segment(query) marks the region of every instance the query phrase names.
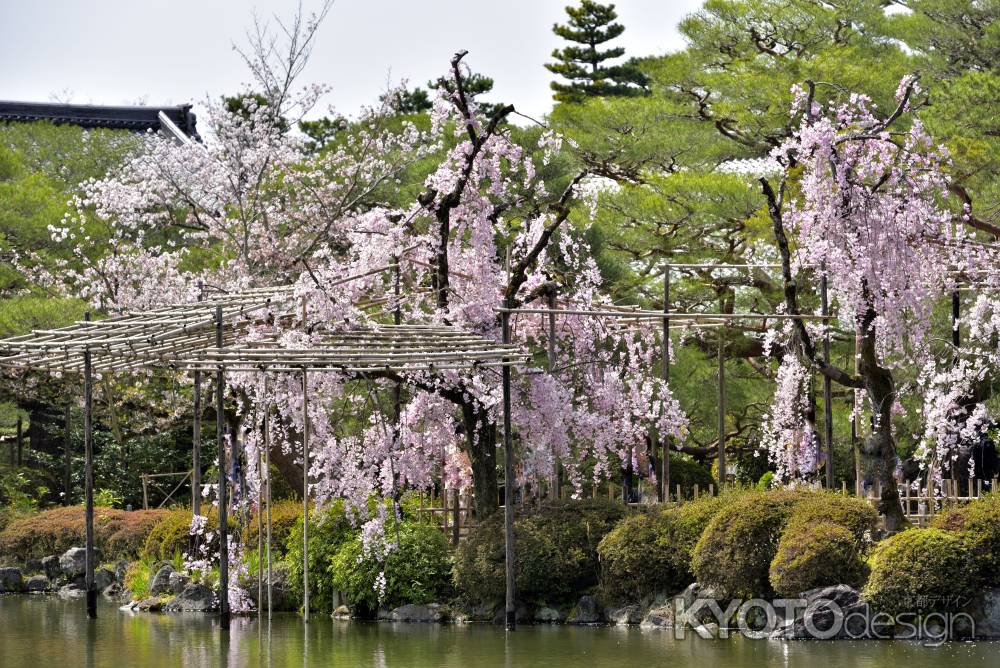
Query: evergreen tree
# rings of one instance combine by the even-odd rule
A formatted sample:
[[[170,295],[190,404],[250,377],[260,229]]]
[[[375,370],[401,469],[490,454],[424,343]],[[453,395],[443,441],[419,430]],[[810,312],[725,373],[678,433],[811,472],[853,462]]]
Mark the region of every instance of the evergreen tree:
[[[574,44],[553,51],[552,56],[560,62],[545,64],[548,70],[570,81],[570,83],[552,82],[551,86],[555,93],[554,97],[557,101],[579,102],[588,96],[630,96],[644,94],[646,79],[633,59],[614,66],[606,62],[624,56],[625,49],[619,46],[600,51],[598,47],[620,36],[626,28],[615,21],[618,17],[613,4],[603,5],[591,0],[582,0],[580,7],[565,7],[569,18],[568,24],[555,24],[552,29],[555,34]]]

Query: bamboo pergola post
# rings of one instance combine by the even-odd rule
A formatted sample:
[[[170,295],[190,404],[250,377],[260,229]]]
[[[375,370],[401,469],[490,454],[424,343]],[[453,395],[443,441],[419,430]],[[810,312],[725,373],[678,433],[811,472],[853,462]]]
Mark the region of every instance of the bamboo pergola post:
[[[96,591],[94,585],[95,556],[94,549],[94,480],[93,457],[93,391],[92,360],[90,348],[85,348],[84,353],[84,428],[85,478],[84,484],[85,502],[85,578],[87,616],[92,619],[96,619]],[[84,320],[90,321],[90,313],[86,312]]]
[[[725,327],[719,329],[718,352],[718,412],[717,417],[718,439],[718,451],[717,456],[719,481],[726,481],[726,461],[725,444],[726,440],[725,427],[726,398],[725,387]],[[723,309],[722,297],[720,295],[720,313]]]
[[[554,289],[550,289],[547,296],[547,302],[550,312],[547,316],[548,333],[547,350],[547,361],[550,374],[554,374],[556,371],[557,360],[556,359],[556,316],[555,311],[557,307],[556,298],[556,293]],[[552,483],[551,496],[556,499],[560,499],[561,475],[561,465],[557,457],[553,445],[552,459],[553,457],[553,478]]]
[[[72,436],[71,427],[72,422],[71,405],[69,397],[67,397],[65,408],[64,423],[64,445],[63,443],[64,457],[63,488],[64,488],[63,501],[63,505],[67,506],[71,505],[71,493],[72,489],[71,484],[72,450],[71,440]]]
[[[201,371],[196,369],[193,373],[193,409],[192,432],[192,474],[191,478],[192,510],[193,515],[201,515],[201,436]]]
[[[271,501],[271,476],[269,451],[270,453],[270,442],[269,419],[270,406],[266,405],[263,419],[264,441],[264,469],[265,477],[261,479],[266,481],[266,518],[267,564],[267,609],[268,619],[270,622],[272,615],[272,546]],[[266,397],[266,375],[265,377],[265,399]]]
[[[826,449],[826,487],[830,490],[834,490],[834,457],[832,403],[832,383],[830,377],[826,374],[822,374],[824,413],[824,437]],[[825,270],[820,283],[821,297],[821,313],[824,317],[829,315],[828,280]],[[830,329],[828,321],[824,321],[823,358],[826,365],[830,366]]]
[[[664,285],[663,312],[665,316],[662,321],[661,346],[661,371],[664,382],[669,385],[670,373],[669,344],[670,338],[670,280],[671,266],[668,262],[664,269]],[[669,502],[670,478],[670,436],[666,434],[660,434],[662,456],[661,461],[661,478],[658,497],[661,502]]]
[[[514,519],[514,477],[511,408],[511,380],[510,367],[505,365],[501,367],[502,377],[503,435],[504,469],[505,479],[504,492],[505,562],[505,626],[508,631],[514,630],[516,626],[515,588]],[[505,311],[501,314],[502,339],[503,345],[509,345],[511,338],[509,310],[511,306],[510,300],[505,298],[504,303]]]
[[[302,375],[303,407],[303,544],[303,591],[304,595],[303,602],[304,606],[303,613],[304,622],[309,623],[309,591],[308,568],[308,540],[309,518],[308,514],[309,494],[309,426],[308,403],[308,379],[307,372],[303,368]]]
[[[24,465],[23,450],[23,418],[19,413],[16,420],[16,441],[17,463],[18,467]]]
[[[149,510],[148,499],[148,477],[146,473],[142,473],[141,476],[141,480],[143,495],[143,510]]]
[[[225,367],[219,366],[216,372],[216,422],[219,471],[218,492],[219,505],[220,551],[219,579],[220,589],[220,628],[223,633],[228,633],[230,620],[229,595],[228,506],[228,474],[225,441],[224,391],[225,385]],[[221,349],[223,345],[223,310],[221,305],[216,308],[216,347]]]

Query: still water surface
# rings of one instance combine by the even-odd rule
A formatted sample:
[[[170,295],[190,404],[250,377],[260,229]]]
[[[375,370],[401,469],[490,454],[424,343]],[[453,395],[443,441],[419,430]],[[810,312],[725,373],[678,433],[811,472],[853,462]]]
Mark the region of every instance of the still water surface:
[[[214,619],[198,614],[124,614],[111,604],[101,602],[97,623],[87,622],[82,601],[62,601],[55,597],[19,596],[0,598],[0,667],[35,668],[212,667],[227,668],[342,667],[405,668],[599,668],[608,667],[733,668],[766,667],[935,668],[1000,666],[1000,643],[950,643],[937,648],[901,642],[776,642],[738,638],[707,640],[691,636],[677,641],[670,632],[615,628],[578,628],[562,626],[521,627],[510,635],[498,627],[483,625],[453,626],[335,622],[318,614],[305,626],[297,614],[276,615],[270,625],[252,618],[234,618],[228,638],[222,638]]]

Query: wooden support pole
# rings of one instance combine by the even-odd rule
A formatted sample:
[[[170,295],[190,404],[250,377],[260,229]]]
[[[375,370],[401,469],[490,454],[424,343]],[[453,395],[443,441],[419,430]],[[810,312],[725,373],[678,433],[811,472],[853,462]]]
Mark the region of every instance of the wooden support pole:
[[[201,401],[201,371],[196,369],[193,373],[193,409],[192,432],[192,472],[191,481],[192,509],[193,515],[200,515],[201,499],[201,416],[202,412]]]
[[[954,290],[951,294],[951,309],[952,331],[952,343],[956,350],[956,359],[957,357],[957,350],[960,346],[960,328],[959,324],[960,314],[960,293]]]
[[[303,369],[302,374],[303,408],[303,545],[303,583],[304,591],[303,606],[304,622],[309,623],[309,592],[308,569],[308,540],[309,518],[308,514],[309,496],[309,427],[308,404],[308,379],[307,372]]]
[[[141,480],[143,495],[143,510],[149,510],[148,497],[148,477],[146,473],[142,473],[141,476]]]
[[[556,293],[554,289],[548,291],[547,302],[548,307],[551,312],[547,315],[548,323],[547,360],[550,374],[554,374],[557,365],[556,352],[556,315],[554,312],[557,308],[556,297]],[[553,475],[551,497],[558,499],[560,498],[561,477],[561,464],[557,457],[553,447],[552,457],[553,459]]]
[[[717,426],[718,432],[718,452],[717,459],[718,475],[720,482],[724,482],[726,478],[726,459],[725,444],[726,438],[725,425],[726,403],[725,370],[725,356],[726,334],[725,327],[721,327],[719,331],[718,364],[718,422]],[[720,295],[720,313],[723,309],[723,299]]]
[[[460,537],[460,498],[459,491],[457,488],[452,491],[453,516],[452,531],[452,544],[457,547]]]
[[[95,555],[94,550],[94,487],[93,450],[93,385],[91,352],[87,347],[84,351],[84,439],[85,461],[85,578],[87,617],[96,619],[97,593],[94,586]],[[86,312],[84,320],[90,321],[90,313]]]
[[[16,422],[16,448],[17,466],[21,466],[24,464],[23,451],[23,418],[19,413]]]
[[[834,457],[833,434],[832,389],[832,384],[829,376],[824,373],[822,377],[823,389],[824,417],[824,437],[826,449],[826,487],[830,490],[834,490]],[[821,315],[829,316],[828,279],[825,273],[821,279]],[[829,367],[830,361],[830,332],[829,321],[824,321],[823,354],[824,361]]]
[[[63,505],[67,506],[71,505],[71,499],[72,483],[71,479],[72,457],[72,449],[71,440],[72,436],[71,427],[71,402],[67,396],[64,417],[64,461],[63,484],[64,489],[63,500]]]
[[[230,620],[229,593],[228,508],[228,473],[225,443],[225,418],[224,414],[225,372],[221,365],[216,372],[216,433],[218,452],[218,471],[219,475],[218,486],[220,541],[219,583],[220,587],[220,630],[224,633],[228,633]],[[223,345],[223,320],[222,305],[216,307],[215,321],[216,325],[216,347],[221,349]]]
[[[661,434],[661,466],[659,492],[658,497],[661,502],[669,502],[670,478],[670,436],[666,434]],[[670,373],[669,345],[670,337],[670,318],[666,317],[662,320],[661,347],[661,354],[662,378],[665,383],[669,383]],[[664,314],[668,314],[670,310],[670,284],[671,264],[666,264],[664,271],[664,286],[663,309]]]
[[[503,365],[502,370],[503,438],[505,483],[504,488],[505,566],[505,624],[508,631],[514,630],[516,626],[515,588],[514,519],[514,476],[511,407],[511,373],[509,365]],[[501,314],[502,338],[503,344],[510,344],[511,337],[509,312],[505,311]],[[504,309],[510,309],[512,305],[509,299],[504,299]]]
[[[258,618],[263,605],[263,561],[264,557],[263,550],[263,488],[264,482],[263,461],[263,446],[257,451],[256,465],[258,472],[258,482],[256,516],[257,540],[257,604]]]
[[[272,616],[272,534],[271,511],[271,482],[270,459],[269,454],[270,450],[269,413],[270,407],[266,406],[263,420],[264,440],[264,470],[266,482],[266,517],[267,563],[267,611],[269,621]],[[265,377],[265,397],[266,395],[266,375]]]

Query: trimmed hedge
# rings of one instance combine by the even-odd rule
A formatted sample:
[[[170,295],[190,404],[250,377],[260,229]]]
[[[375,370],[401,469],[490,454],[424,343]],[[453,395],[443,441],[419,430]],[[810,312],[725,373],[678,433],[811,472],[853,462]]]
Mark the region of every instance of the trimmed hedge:
[[[82,506],[69,506],[50,509],[11,520],[0,534],[0,555],[21,562],[50,555],[61,554],[72,547],[83,546],[85,541],[85,512]],[[128,512],[110,508],[95,508],[95,547],[106,555],[108,539],[125,525]]]
[[[878,520],[878,512],[863,499],[845,496],[837,493],[824,491],[804,494],[795,506],[789,521],[787,530],[799,530],[808,525],[819,523],[830,523],[847,529],[851,534],[858,551],[864,552],[872,543]]]
[[[960,537],[952,533],[934,528],[911,528],[886,539],[877,546],[870,560],[871,573],[864,591],[864,596],[875,610],[893,615],[904,613],[944,612],[957,609],[972,596],[977,588],[976,578],[969,576],[975,561]]]
[[[147,559],[153,559],[169,561],[189,551],[191,540],[189,531],[193,515],[190,510],[177,509],[172,510],[153,527],[146,539],[140,556]],[[213,550],[218,550],[218,539],[219,521],[217,508],[209,511],[206,530],[212,534],[211,546]]]
[[[978,500],[936,516],[932,522],[932,526],[956,533],[960,536],[972,555],[977,578],[987,587],[1000,587],[1000,494],[992,493],[983,496]]]
[[[772,588],[779,596],[790,598],[814,588],[840,584],[846,584],[856,588],[860,587],[866,575],[866,567],[859,554],[854,535],[846,528],[830,522],[789,524],[781,539],[776,555],[770,566],[769,578]]]
[[[626,507],[617,502],[602,500],[580,500],[576,501],[557,501],[519,513],[515,521],[515,576],[519,598],[525,602],[544,602],[554,605],[598,584],[598,544],[626,514]],[[481,522],[456,551],[454,572],[456,586],[462,597],[472,603],[496,602],[502,600],[505,590],[503,513],[497,512]]]
[[[646,596],[659,593],[675,593],[693,582],[694,577],[691,571],[691,555],[697,541],[712,518],[724,507],[738,498],[738,494],[729,493],[716,497],[703,497],[666,510],[645,512],[623,519],[598,545],[601,591],[611,600],[619,602],[635,602]]]
[[[330,561],[328,571],[334,589],[345,593],[348,603],[373,617],[379,607],[391,608],[410,603],[425,604],[449,599],[453,592],[451,577],[452,565],[451,549],[447,539],[439,528],[425,523],[403,522],[399,528],[399,545],[381,560],[366,552],[359,534],[343,542]],[[394,528],[387,526],[387,539],[395,540]],[[384,574],[384,587],[380,590],[377,579]]]
[[[611,601],[622,602],[639,600],[646,596],[660,592],[673,591],[678,588],[677,575],[673,567],[674,558],[669,549],[661,549],[659,544],[670,520],[669,511],[647,511],[625,518],[601,540],[597,548],[600,567],[600,583],[603,594]]]
[[[142,553],[146,540],[157,524],[167,517],[171,512],[166,509],[150,509],[133,511],[125,514],[120,528],[108,538],[106,560],[115,561],[120,559],[129,560],[135,559]]]
[[[709,523],[694,549],[692,566],[698,582],[714,588],[717,596],[723,598],[746,598],[771,595],[769,567],[775,556],[782,533],[795,505],[803,498],[801,493],[781,491],[747,493],[720,510]]]
[[[273,558],[281,558],[286,552],[288,539],[296,523],[301,524],[301,519],[303,508],[301,501],[290,500],[274,501],[271,510],[271,529]],[[256,549],[257,541],[257,517],[254,513],[244,531],[243,542],[249,548]],[[266,509],[264,515],[261,519],[264,536],[263,540],[266,544]]]

